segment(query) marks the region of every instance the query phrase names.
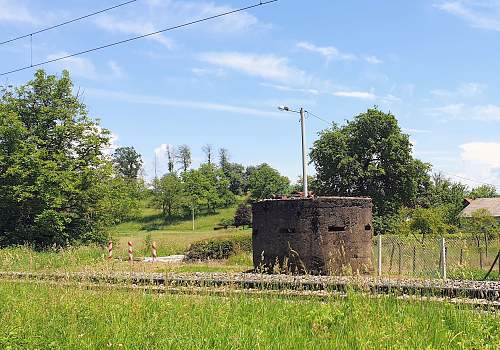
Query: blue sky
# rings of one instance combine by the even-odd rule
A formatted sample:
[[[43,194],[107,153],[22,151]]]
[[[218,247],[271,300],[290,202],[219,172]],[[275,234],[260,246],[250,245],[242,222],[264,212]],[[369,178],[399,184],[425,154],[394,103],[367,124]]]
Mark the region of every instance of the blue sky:
[[[311,1],[282,0],[246,12],[44,66],[48,72],[57,73],[66,68],[70,70],[76,87],[80,89],[92,117],[101,119],[102,125],[114,132],[114,145],[133,146],[144,155],[146,177],[152,177],[155,149],[163,172],[166,167],[162,146],[167,145],[191,145],[196,166],[203,158],[202,146],[207,143],[229,149],[232,160],[246,165],[267,162],[295,181],[300,173],[300,131],[297,115],[278,112],[277,105],[301,106],[324,119],[341,123],[375,105],[396,115],[404,131],[410,134],[416,157],[433,164],[435,170],[481,182],[493,183],[500,191],[500,58],[500,0],[344,1],[318,0]],[[34,36],[33,41],[33,63],[256,3],[252,0],[200,1],[138,0],[134,3],[89,19]],[[0,0],[0,41],[116,4],[122,1],[66,1]],[[29,38],[0,46],[0,67],[2,72],[30,64]],[[310,146],[327,124],[311,116],[307,121],[307,139]],[[21,84],[32,77],[33,69],[2,77],[0,83]],[[462,180],[471,185],[478,183]]]

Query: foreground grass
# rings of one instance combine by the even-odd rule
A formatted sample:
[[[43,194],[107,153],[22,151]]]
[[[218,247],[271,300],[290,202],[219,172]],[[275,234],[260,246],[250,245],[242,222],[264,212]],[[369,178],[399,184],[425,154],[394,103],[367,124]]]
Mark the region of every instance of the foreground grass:
[[[500,344],[500,318],[496,315],[445,304],[425,302],[407,302],[388,297],[377,299],[366,299],[353,293],[348,298],[323,302],[311,299],[261,298],[238,296],[219,297],[146,294],[140,291],[96,291],[31,284],[5,284],[0,284],[0,348],[7,349],[271,349],[497,349]]]

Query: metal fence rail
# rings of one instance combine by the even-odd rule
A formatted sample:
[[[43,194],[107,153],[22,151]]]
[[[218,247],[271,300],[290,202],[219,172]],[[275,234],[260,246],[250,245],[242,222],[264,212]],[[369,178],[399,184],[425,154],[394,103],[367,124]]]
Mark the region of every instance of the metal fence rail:
[[[487,273],[491,269],[494,262],[499,265],[493,267],[493,275],[500,274],[500,259],[495,260],[500,250],[500,238],[489,240],[470,238],[447,238],[427,237],[423,240],[412,237],[404,237],[393,235],[381,235],[374,238],[373,255],[374,259],[373,264],[378,276],[407,276],[427,278],[445,278],[450,277],[468,279],[477,278]]]

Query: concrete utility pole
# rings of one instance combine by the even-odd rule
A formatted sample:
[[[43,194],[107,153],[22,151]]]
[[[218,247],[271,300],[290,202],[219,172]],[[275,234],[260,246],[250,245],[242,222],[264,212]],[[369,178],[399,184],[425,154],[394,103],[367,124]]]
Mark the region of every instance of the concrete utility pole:
[[[305,125],[304,110],[302,107],[300,110],[301,123],[301,127],[302,149],[302,155],[303,177],[303,190],[304,194],[303,195],[304,197],[308,197],[308,189],[307,168],[306,148],[305,129]]]
[[[195,219],[194,204],[191,209],[192,209],[192,231],[195,231]]]
[[[307,160],[306,149],[305,126],[305,113],[306,111],[302,108],[298,111],[293,110],[285,106],[281,106],[277,108],[281,111],[296,113],[300,114],[301,131],[302,149],[302,167],[303,189],[303,197],[308,198],[308,191],[307,170]]]

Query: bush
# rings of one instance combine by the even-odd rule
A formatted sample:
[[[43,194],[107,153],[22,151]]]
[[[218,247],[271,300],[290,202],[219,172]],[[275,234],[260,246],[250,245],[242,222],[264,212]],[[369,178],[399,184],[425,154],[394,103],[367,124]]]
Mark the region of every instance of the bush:
[[[250,252],[252,249],[252,241],[251,237],[237,237],[239,238],[219,239],[212,239],[193,243],[188,249],[185,257],[189,260],[198,260],[221,259],[226,259],[235,254],[243,251]]]
[[[237,227],[241,226],[250,225],[252,224],[252,215],[251,208],[245,204],[243,203],[238,206],[234,218],[234,225]]]
[[[224,227],[226,229],[230,226],[234,226],[234,220],[231,218],[224,218],[217,224],[221,227]]]

